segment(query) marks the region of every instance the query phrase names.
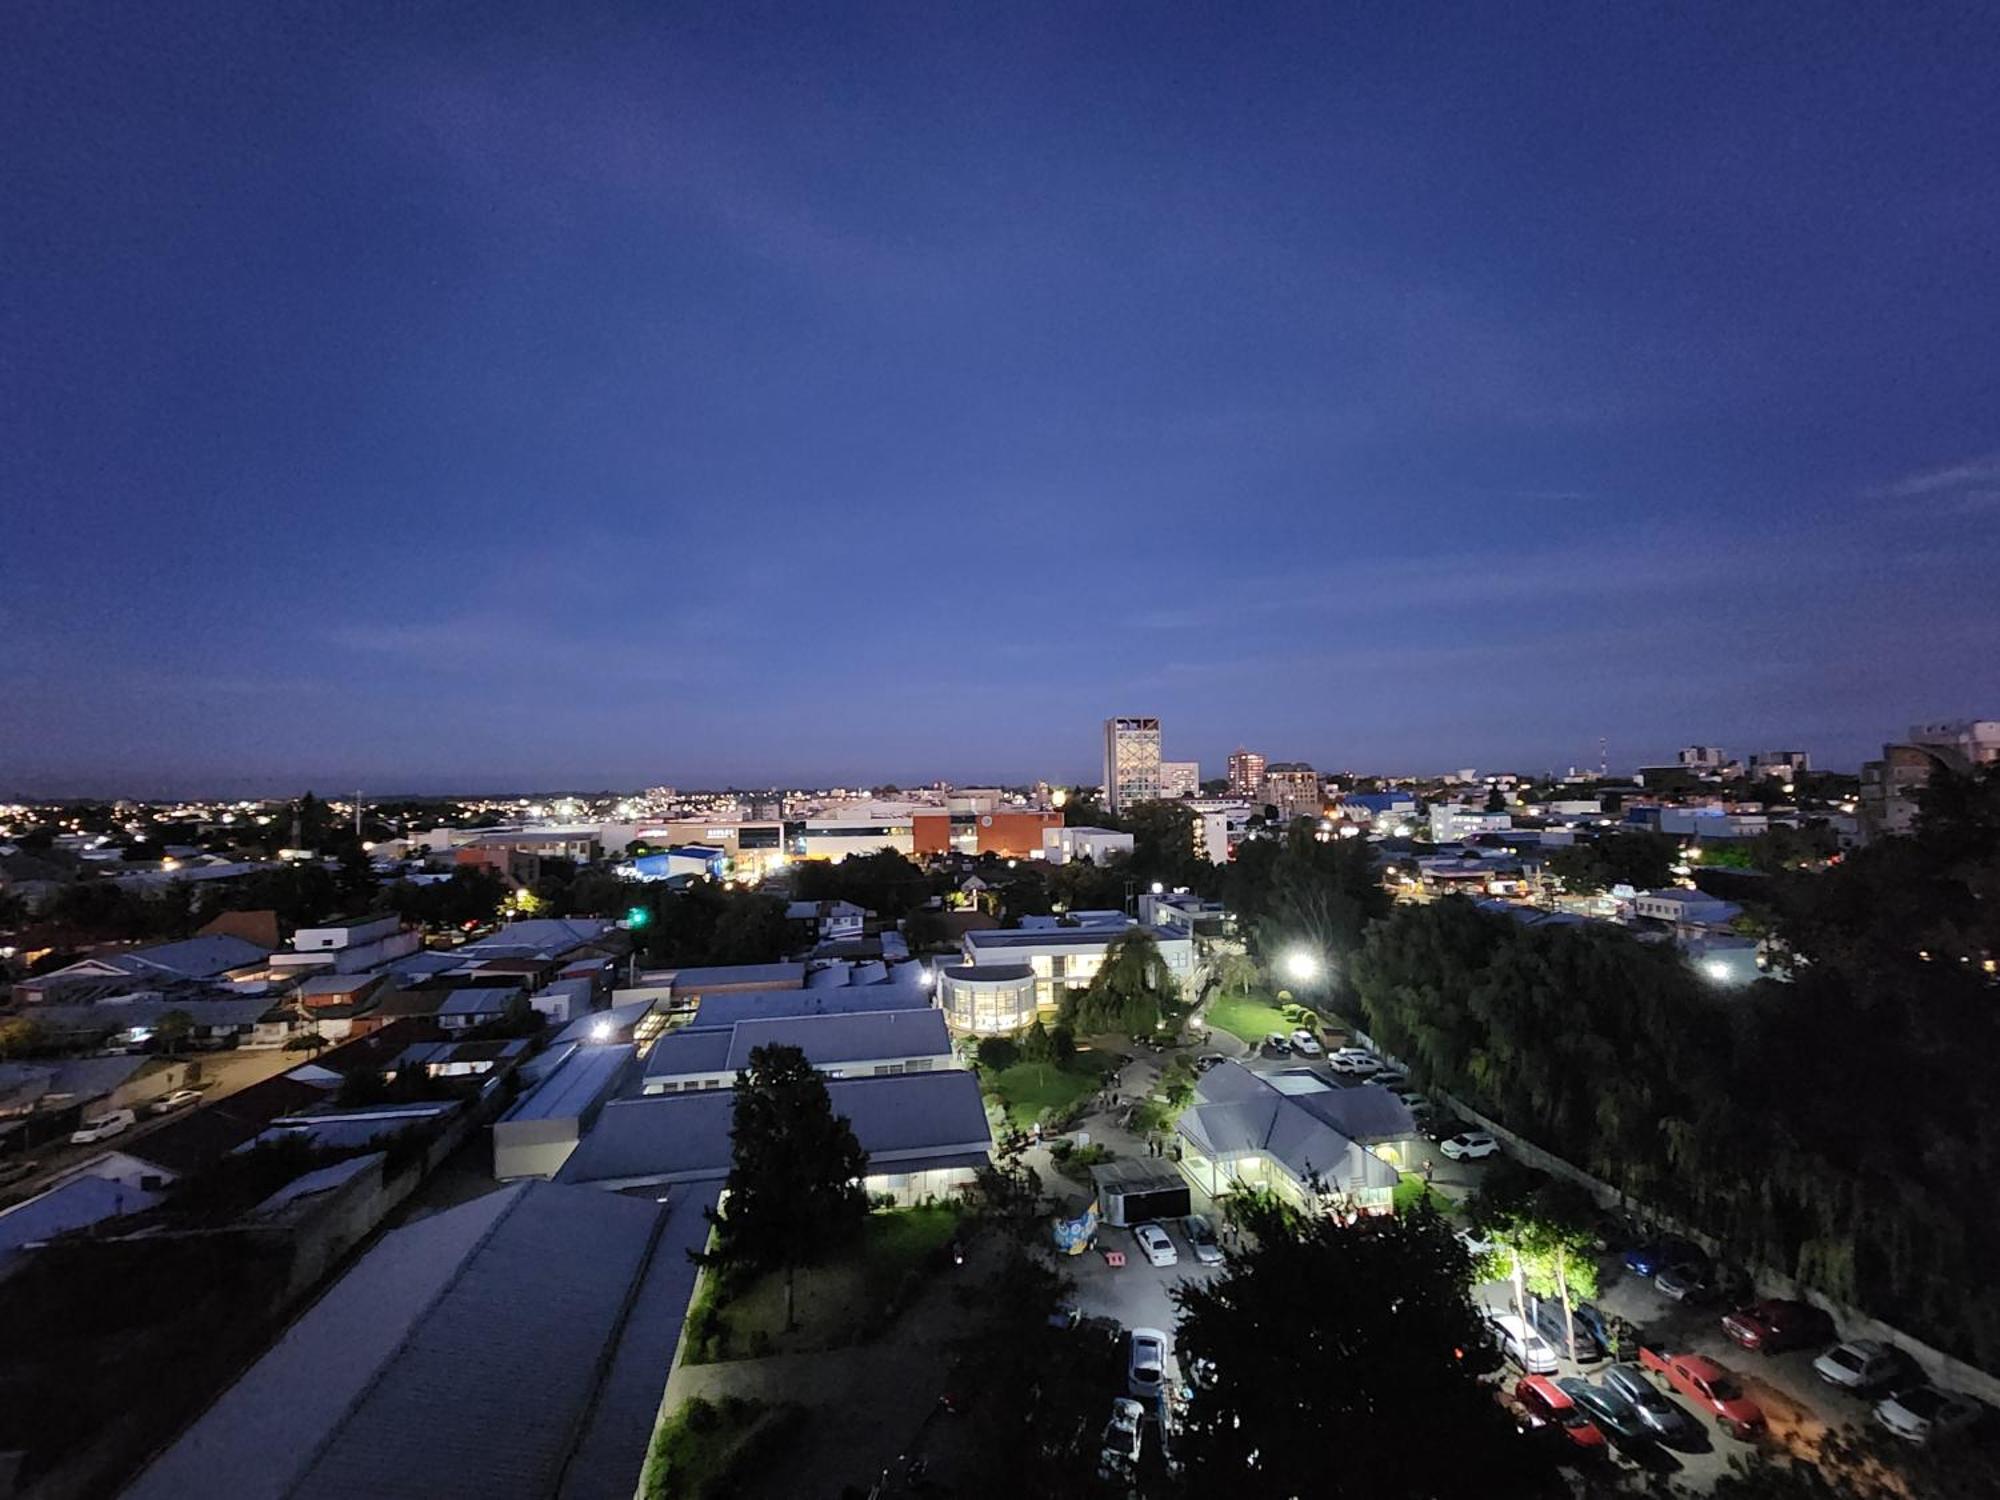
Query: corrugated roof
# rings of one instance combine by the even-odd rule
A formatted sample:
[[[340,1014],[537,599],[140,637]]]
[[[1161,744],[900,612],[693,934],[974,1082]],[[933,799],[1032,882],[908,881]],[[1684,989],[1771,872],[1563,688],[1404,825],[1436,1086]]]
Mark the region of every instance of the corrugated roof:
[[[814,1066],[827,1066],[849,1061],[950,1055],[950,1035],[941,1011],[929,1008],[876,1011],[811,1017],[761,1018],[736,1024],[727,1065],[733,1070],[747,1067],[754,1048],[773,1045],[798,1047]]]
[[[753,985],[765,989],[799,988],[804,984],[806,967],[803,963],[790,962],[753,965],[738,965],[686,968],[675,972],[672,985],[677,994],[697,993],[708,987]]]
[[[558,1175],[558,1181],[574,1183],[685,1179],[725,1176],[730,1168],[733,1090],[691,1092],[612,1101]],[[991,1139],[984,1104],[974,1074],[956,1069],[864,1079],[830,1080],[827,1086],[834,1114],[848,1119],[875,1172],[896,1171],[896,1159],[988,1151]]]
[[[502,1119],[506,1121],[579,1117],[619,1083],[624,1070],[635,1054],[636,1047],[629,1045],[580,1047],[533,1091],[521,1097]]]
[[[664,1034],[655,1043],[647,1059],[646,1074],[650,1078],[720,1073],[728,1069],[734,1028],[719,1029],[682,1029]]]
[[[688,1030],[728,1029],[744,1021],[790,1017],[843,1015],[864,1012],[929,1008],[931,999],[921,986],[894,984],[814,990],[784,990],[712,994],[703,997]]]

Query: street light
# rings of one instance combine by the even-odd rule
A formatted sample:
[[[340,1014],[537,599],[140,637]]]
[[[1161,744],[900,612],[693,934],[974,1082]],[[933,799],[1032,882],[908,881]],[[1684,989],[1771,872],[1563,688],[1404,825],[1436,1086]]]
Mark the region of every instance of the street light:
[[[1318,977],[1321,969],[1320,961],[1316,955],[1304,949],[1290,951],[1284,958],[1283,963],[1286,976],[1295,983],[1303,984],[1309,983]]]

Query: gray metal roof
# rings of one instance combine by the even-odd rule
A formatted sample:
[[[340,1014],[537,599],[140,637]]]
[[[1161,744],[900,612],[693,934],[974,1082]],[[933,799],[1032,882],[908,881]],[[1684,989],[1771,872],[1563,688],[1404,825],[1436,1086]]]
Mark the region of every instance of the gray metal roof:
[[[1328,1094],[1285,1094],[1239,1064],[1225,1063],[1204,1074],[1197,1084],[1196,1104],[1182,1114],[1177,1129],[1207,1155],[1225,1159],[1260,1153],[1279,1163],[1298,1181],[1316,1175],[1332,1190],[1393,1186],[1400,1180],[1397,1171],[1329,1122],[1315,1106]],[[1328,1093],[1373,1093],[1388,1097],[1386,1091],[1353,1089]],[[1356,1105],[1357,1113],[1372,1112],[1372,1103]]]
[[[728,1070],[734,1028],[717,1029],[682,1029],[666,1033],[658,1038],[647,1058],[646,1077],[651,1078],[715,1074]]]
[[[579,1047],[542,1083],[523,1097],[502,1117],[505,1121],[579,1118],[618,1084],[637,1049],[631,1044]]]
[[[928,992],[917,986],[894,983],[829,989],[759,991],[705,995],[688,1029],[726,1029],[745,1021],[791,1017],[840,1015],[867,1012],[928,1008],[932,1003]]]
[[[433,1500],[447,1495],[552,1496],[604,1380],[606,1355],[622,1337],[628,1304],[654,1257],[664,1212],[653,1201],[535,1183],[503,1189],[393,1232],[323,1298],[127,1493],[137,1500],[228,1494],[235,1500]],[[653,1343],[656,1402],[669,1361]]]
[[[556,1177],[562,1183],[632,1183],[726,1177],[730,1167],[734,1091],[717,1090],[614,1100]],[[990,1130],[975,1074],[954,1070],[827,1082],[834,1114],[848,1119],[875,1172],[899,1171],[898,1160],[990,1151]]]
[[[806,1017],[762,1018],[740,1022],[734,1027],[728,1065],[732,1071],[749,1066],[751,1052],[757,1047],[773,1045],[798,1047],[815,1067],[860,1060],[949,1056],[951,1049],[949,1032],[941,1010],[921,1008]]]

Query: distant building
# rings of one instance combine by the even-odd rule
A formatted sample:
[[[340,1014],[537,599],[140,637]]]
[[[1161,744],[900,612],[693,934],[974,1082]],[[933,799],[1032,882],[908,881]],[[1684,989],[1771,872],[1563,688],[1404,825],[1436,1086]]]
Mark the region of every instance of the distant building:
[[[1087,859],[1101,865],[1118,856],[1130,857],[1135,846],[1134,836],[1128,833],[1079,826],[1048,828],[1043,833],[1043,856],[1050,864],[1062,864],[1078,859]]]
[[[2000,761],[2000,720],[1943,721],[1911,726],[1907,742],[1884,745],[1883,758],[1862,765],[1860,792],[1864,826],[1872,836],[1906,834],[1914,827],[1918,794],[1938,769],[1961,773]]]
[[[1701,771],[1719,772],[1729,763],[1726,751],[1716,747],[1696,745],[1683,748],[1678,752],[1677,761],[1681,766]]]
[[[1793,750],[1775,750],[1751,754],[1749,761],[1749,773],[1753,778],[1790,780],[1811,770],[1808,752]]]
[[[1227,764],[1228,790],[1232,797],[1254,799],[1261,796],[1263,781],[1268,764],[1266,757],[1259,753],[1240,747],[1229,756]]]
[[[1276,806],[1281,820],[1288,823],[1296,817],[1319,817],[1323,802],[1322,782],[1318,772],[1310,764],[1299,762],[1271,763],[1265,771],[1260,795],[1264,803]]]
[[[1074,926],[971,931],[962,937],[964,964],[977,968],[1027,965],[1036,978],[1036,1004],[1046,1020],[1051,1018],[1068,990],[1086,987],[1097,973],[1112,944],[1133,928],[1128,920]],[[1195,965],[1195,942],[1188,933],[1172,929],[1149,928],[1176,983],[1185,984],[1192,977]]]
[[[1200,794],[1200,767],[1197,761],[1161,761],[1161,796],[1171,799],[1190,798]]]
[[[1137,803],[1159,799],[1162,795],[1161,732],[1158,717],[1115,717],[1104,720],[1104,788],[1106,809],[1114,815]]]
[[[978,810],[942,810],[912,813],[912,852],[919,856],[957,853],[977,856],[989,854],[1004,858],[1040,857],[1047,830],[1060,828],[1064,816],[1057,810],[994,807]]]

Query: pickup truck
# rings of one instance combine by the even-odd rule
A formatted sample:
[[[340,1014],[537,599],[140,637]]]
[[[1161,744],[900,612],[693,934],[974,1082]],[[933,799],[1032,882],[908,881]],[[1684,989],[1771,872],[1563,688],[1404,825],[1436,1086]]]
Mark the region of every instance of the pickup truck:
[[[1729,1371],[1712,1360],[1698,1354],[1672,1353],[1641,1346],[1638,1359],[1642,1368],[1664,1378],[1668,1385],[1698,1407],[1714,1415],[1725,1429],[1738,1439],[1751,1439],[1766,1426],[1762,1409],[1744,1393]]]

